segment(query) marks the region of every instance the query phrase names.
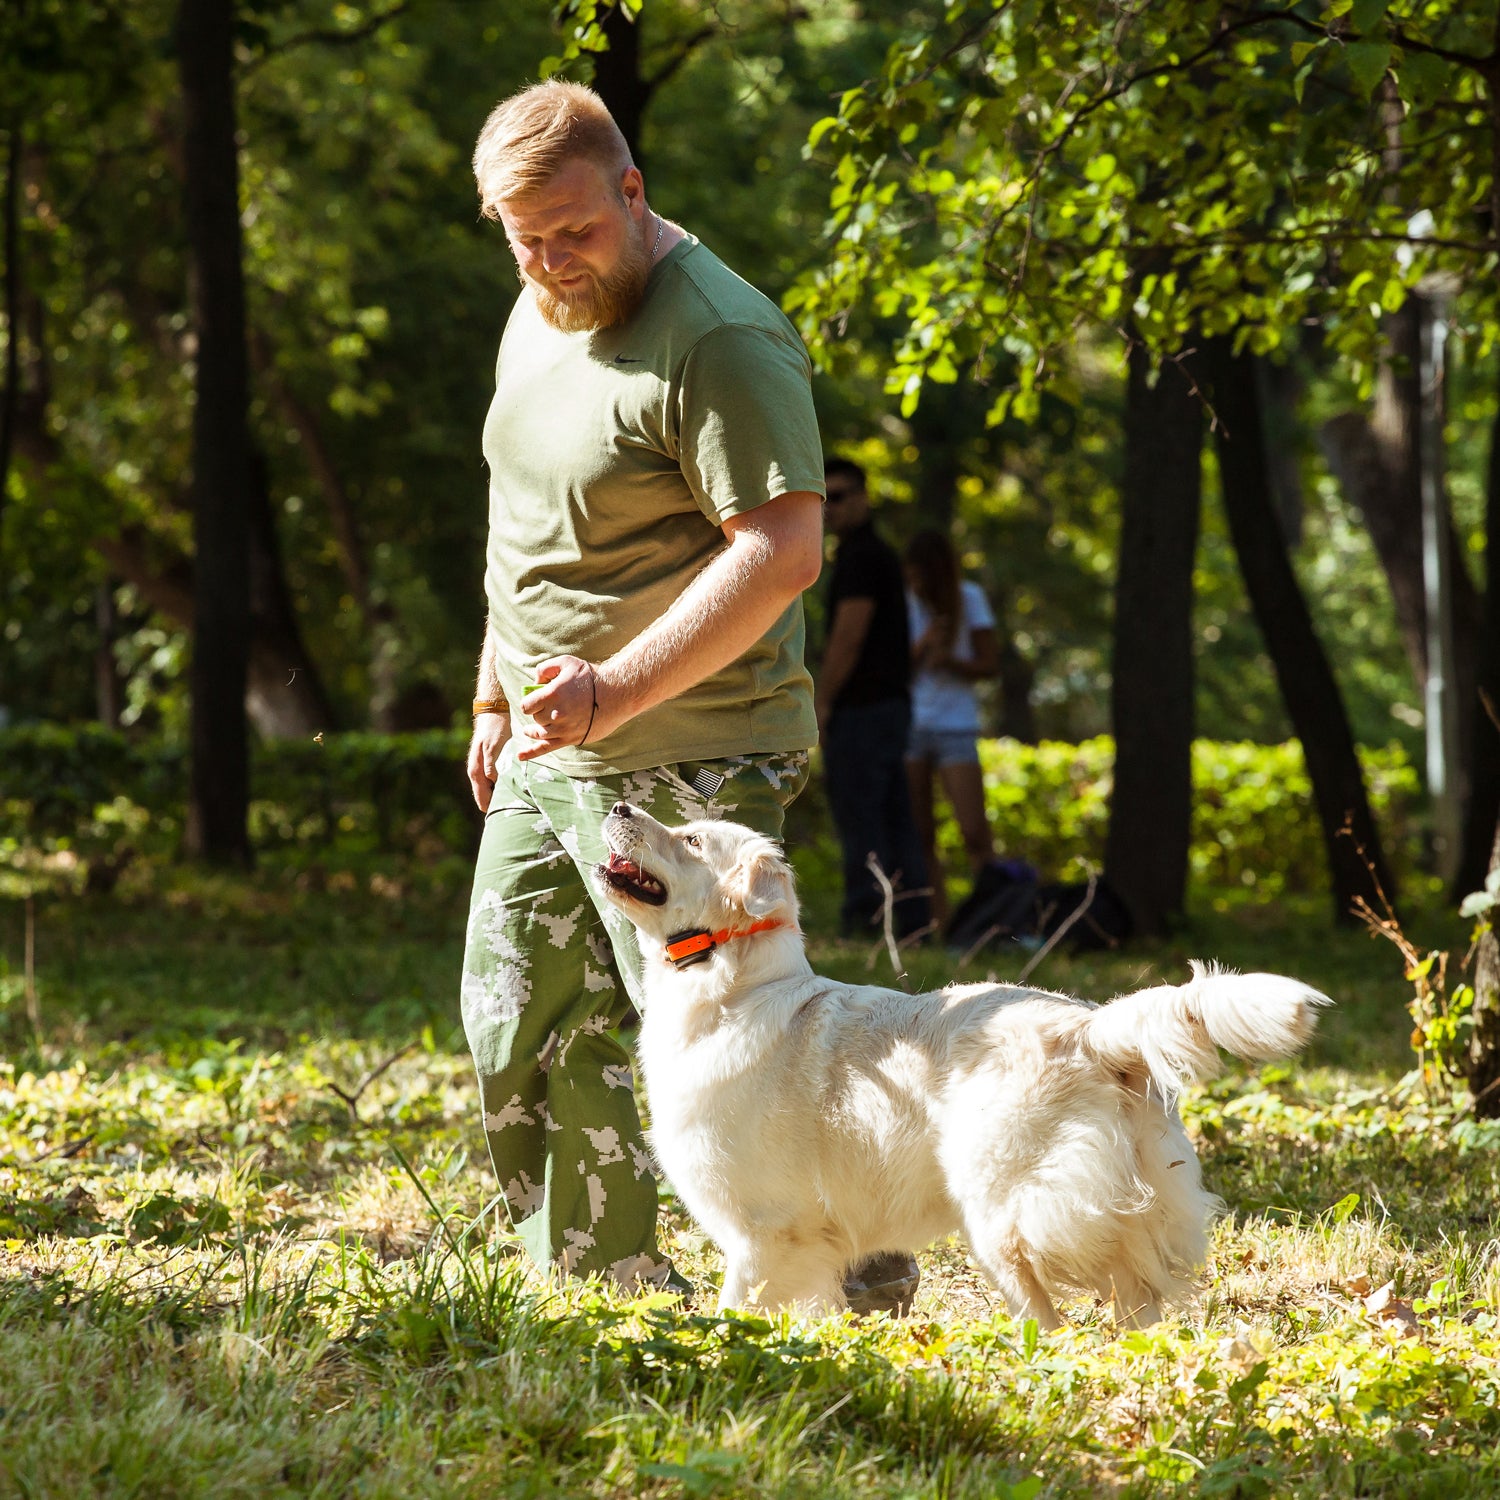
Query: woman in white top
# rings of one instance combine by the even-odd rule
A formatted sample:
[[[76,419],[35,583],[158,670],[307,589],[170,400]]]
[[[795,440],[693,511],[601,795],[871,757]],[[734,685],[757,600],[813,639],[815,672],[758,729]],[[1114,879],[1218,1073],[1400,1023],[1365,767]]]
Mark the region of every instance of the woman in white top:
[[[937,857],[933,783],[939,777],[952,806],[972,868],[977,872],[995,853],[986,813],[977,742],[980,721],[974,683],[993,676],[999,664],[994,615],[980,586],[960,577],[957,557],[946,534],[927,529],[912,537],[904,556],[913,674],[911,686],[912,717],[906,762],[915,817],[924,842],[934,894],[932,911],[940,924],[947,919],[947,904],[941,865]]]

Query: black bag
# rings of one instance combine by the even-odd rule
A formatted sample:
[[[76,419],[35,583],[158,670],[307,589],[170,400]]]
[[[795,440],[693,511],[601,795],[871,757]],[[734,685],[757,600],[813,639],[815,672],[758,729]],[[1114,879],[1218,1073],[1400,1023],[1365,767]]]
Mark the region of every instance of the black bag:
[[[1133,926],[1128,909],[1115,889],[1100,876],[1095,878],[1091,899],[1089,885],[1085,883],[1056,883],[1039,886],[1036,895],[1037,930],[1044,939],[1051,938],[1067,920],[1087,901],[1087,907],[1072,924],[1062,941],[1076,953],[1117,948],[1132,936]]]
[[[1074,952],[1116,949],[1132,935],[1132,921],[1122,898],[1101,876],[1095,878],[1091,894],[1089,883],[1041,883],[1037,870],[1021,859],[988,862],[978,873],[972,892],[952,915],[944,938],[948,948],[962,955],[1018,941],[1034,948],[1052,937],[1087,903],[1060,940]]]
[[[944,937],[947,946],[962,953],[1035,935],[1037,928],[1038,872],[1023,860],[989,861],[978,873],[971,893],[952,914]]]

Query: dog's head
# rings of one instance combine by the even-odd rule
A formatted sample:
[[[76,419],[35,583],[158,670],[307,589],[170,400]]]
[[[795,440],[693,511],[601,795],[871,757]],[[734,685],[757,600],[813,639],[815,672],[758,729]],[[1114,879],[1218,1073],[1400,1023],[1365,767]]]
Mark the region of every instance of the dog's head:
[[[618,802],[602,825],[608,856],[595,870],[600,889],[632,921],[646,939],[662,945],[685,933],[737,930],[770,919],[795,928],[797,907],[792,873],[776,844],[743,825],[710,819],[670,829],[637,807]]]

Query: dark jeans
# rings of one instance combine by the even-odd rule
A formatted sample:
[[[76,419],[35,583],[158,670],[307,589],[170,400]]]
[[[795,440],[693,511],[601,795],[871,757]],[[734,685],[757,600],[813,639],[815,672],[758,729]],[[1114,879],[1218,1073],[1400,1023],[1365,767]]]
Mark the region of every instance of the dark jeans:
[[[823,752],[828,798],[843,849],[844,894],[841,909],[841,929],[845,936],[879,935],[883,895],[866,862],[872,851],[897,890],[893,916],[895,933],[902,937],[926,925],[931,918],[928,896],[901,894],[925,889],[928,883],[922,846],[912,813],[904,763],[910,718],[908,702],[900,699],[865,705],[835,707],[824,731]]]

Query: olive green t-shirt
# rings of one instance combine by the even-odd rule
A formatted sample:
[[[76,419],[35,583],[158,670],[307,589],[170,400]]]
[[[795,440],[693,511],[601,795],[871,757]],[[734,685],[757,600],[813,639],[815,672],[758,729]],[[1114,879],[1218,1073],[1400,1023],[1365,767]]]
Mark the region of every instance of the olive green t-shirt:
[[[627,321],[613,328],[569,335],[548,327],[524,290],[504,331],[482,445],[490,476],[486,590],[501,687],[516,705],[541,660],[564,653],[601,662],[659,619],[726,542],[720,524],[788,492],[823,492],[822,458],[806,352],[790,321],[768,300],[689,236],[653,268],[641,305]],[[756,645],[727,667],[598,741],[556,752],[546,762],[574,776],[627,771],[685,760],[808,748],[817,741],[810,682],[804,663],[804,621],[800,598],[792,603]]]

